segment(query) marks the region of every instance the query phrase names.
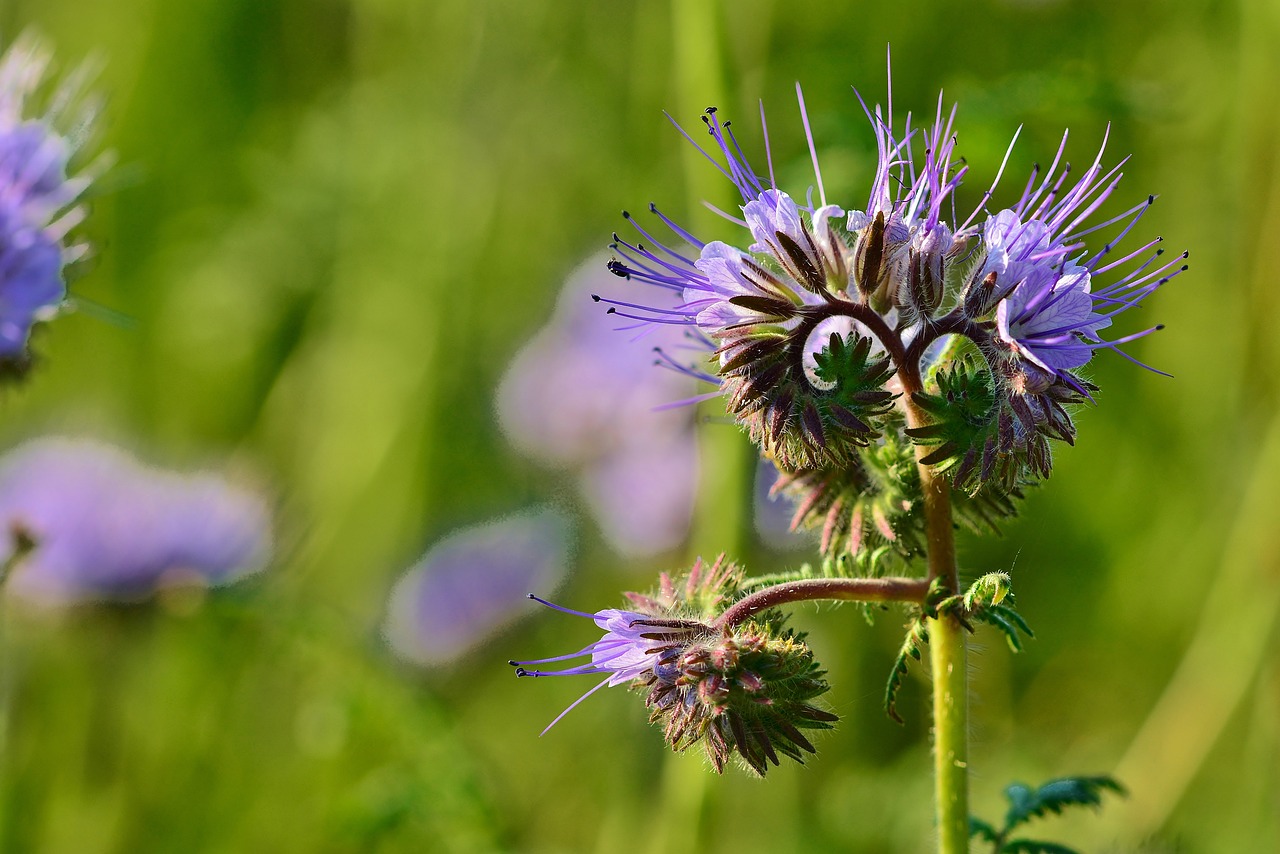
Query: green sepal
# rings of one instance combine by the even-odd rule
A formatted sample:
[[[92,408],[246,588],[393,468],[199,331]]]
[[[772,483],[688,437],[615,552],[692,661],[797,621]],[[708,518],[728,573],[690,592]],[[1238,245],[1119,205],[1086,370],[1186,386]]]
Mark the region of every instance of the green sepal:
[[[1013,453],[1016,440],[1014,417],[1004,385],[998,385],[984,362],[968,354],[956,360],[949,368],[935,373],[937,393],[916,392],[912,401],[931,418],[931,424],[907,429],[905,433],[918,444],[933,448],[920,460],[922,464],[935,466],[939,472],[951,474],[956,488],[974,491],[984,483],[996,479],[1008,489],[1017,488],[1022,468]]]
[[[806,338],[811,327],[803,325],[794,331],[758,326],[740,332],[728,331],[715,355],[716,368],[722,379],[728,409],[766,456],[788,470],[843,468],[855,461],[859,452],[882,434],[879,422],[891,409],[895,395],[884,388],[894,370],[887,356],[872,353],[872,339],[850,332],[847,338],[833,333],[817,356],[814,374],[825,388],[817,387],[806,371]]]
[[[832,332],[825,347],[815,355],[815,374],[820,381],[833,384],[827,403],[840,405],[856,416],[874,417],[883,414],[891,403],[893,395],[884,391],[884,386],[893,373],[892,363],[884,356],[872,357],[872,342],[870,338],[853,333],[847,338]]]
[[[955,359],[949,367],[932,373],[936,392],[916,392],[911,400],[930,417],[931,423],[904,431],[915,443],[932,449],[920,461],[950,476],[956,488],[977,497],[983,492],[993,491],[1020,498],[1023,487],[1049,476],[1053,467],[1049,439],[1074,444],[1075,428],[1066,407],[1085,402],[1097,387],[1073,375],[1027,374],[1017,363],[991,353],[986,360],[970,352]],[[1003,503],[997,500],[991,509],[999,509]]]

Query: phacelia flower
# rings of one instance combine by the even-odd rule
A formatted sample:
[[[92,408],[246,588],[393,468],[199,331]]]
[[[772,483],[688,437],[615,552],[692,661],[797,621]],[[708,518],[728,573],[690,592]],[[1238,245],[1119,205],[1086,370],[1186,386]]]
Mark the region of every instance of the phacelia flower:
[[[69,87],[47,99],[49,106],[42,114],[37,104],[43,91],[49,55],[30,39],[24,39],[12,46],[0,59],[0,360],[20,366],[26,358],[28,340],[33,323],[49,318],[62,306],[66,292],[64,268],[83,254],[86,248],[68,237],[69,232],[85,215],[79,200],[90,182],[86,177],[70,177],[67,171],[82,137],[87,117],[83,115],[70,119],[77,129],[68,134],[59,129],[68,102],[74,102],[74,90]]]
[[[589,509],[611,546],[625,555],[652,555],[678,546],[687,533],[694,502],[698,471],[692,410],[665,406],[692,393],[693,380],[672,370],[653,371],[654,347],[680,347],[682,333],[669,327],[655,328],[644,340],[645,346],[618,346],[617,335],[600,321],[590,296],[610,281],[598,260],[581,266],[567,281],[552,319],[514,358],[496,395],[497,416],[513,446],[544,464],[574,469]]]
[[[651,205],[650,210],[674,240],[663,240],[628,215],[637,239],[614,238],[614,274],[651,287],[652,299],[606,297],[614,314],[631,320],[630,329],[675,327],[702,353],[666,362],[719,387],[729,410],[771,461],[787,472],[849,467],[889,429],[903,430],[914,442],[949,446],[960,453],[951,464],[984,480],[1002,471],[1009,486],[1020,480],[1019,466],[1042,476],[1049,470],[1045,437],[1070,441],[1075,432],[1062,406],[1091,399],[1089,384],[1077,374],[1100,348],[1122,352],[1119,347],[1158,329],[1158,325],[1123,337],[1103,338],[1117,316],[1135,307],[1185,268],[1185,255],[1164,261],[1158,238],[1123,253],[1118,249],[1152,205],[1153,196],[1115,215],[1099,215],[1119,184],[1122,165],[1103,167],[1106,140],[1088,168],[1071,182],[1065,138],[1048,170],[1034,169],[1019,199],[1010,207],[989,212],[1014,143],[968,216],[956,215],[958,191],[970,168],[957,154],[955,106],[945,110],[941,94],[928,126],[896,125],[892,108],[864,108],[876,140],[877,160],[865,204],[836,202],[827,198],[802,94],[797,97],[813,164],[814,185],[794,195],[777,186],[767,132],[763,133],[768,170],[754,169],[734,132],[713,108],[702,117],[712,142],[706,149],[684,134],[739,190],[740,210],[722,214],[741,229],[738,240],[703,242]],[[966,422],[925,433],[887,423],[899,395],[929,393],[936,373],[964,353],[979,356],[984,378],[964,377],[951,388],[965,399]],[[1087,244],[1102,233],[1107,239],[1092,251]]]
[[[146,468],[119,450],[99,443],[62,439],[32,440],[0,459],[0,562],[13,565],[4,586],[18,596],[50,604],[95,600],[134,600],[174,584],[222,585],[264,568],[271,552],[269,511],[260,496],[212,474],[185,475]]]
[[[568,556],[567,521],[552,510],[525,513],[454,532],[437,543],[397,582],[390,596],[385,633],[393,649],[404,659],[423,665],[448,664],[516,618],[524,593],[531,589],[553,590],[565,575]]]
[[[838,718],[811,703],[828,689],[823,674],[802,637],[786,629],[780,614],[770,612],[738,626],[720,626],[715,619],[734,598],[743,575],[737,567],[720,559],[711,568],[699,561],[680,583],[663,574],[656,594],[628,594],[633,610],[606,609],[595,613],[578,612],[536,599],[557,610],[593,620],[605,635],[575,653],[530,661],[512,661],[518,676],[604,675],[603,679],[562,712],[547,729],[600,688],[624,684],[644,694],[651,722],[661,725],[666,741],[678,752],[700,742],[717,773],[736,755],[746,767],[762,775],[784,755],[799,761],[816,749],[802,730],[829,728]],[[587,661],[564,669],[542,670],[536,666],[582,658]]]

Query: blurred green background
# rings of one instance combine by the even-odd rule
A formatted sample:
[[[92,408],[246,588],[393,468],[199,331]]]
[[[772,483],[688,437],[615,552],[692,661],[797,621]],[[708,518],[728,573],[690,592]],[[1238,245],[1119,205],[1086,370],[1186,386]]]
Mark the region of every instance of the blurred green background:
[[[2,447],[48,432],[106,437],[140,449],[150,461],[186,468],[224,459],[271,484],[278,511],[279,559],[262,577],[210,595],[201,606],[83,607],[50,617],[6,603],[0,845],[6,851],[926,851],[932,833],[925,682],[915,675],[904,693],[905,729],[879,711],[882,683],[901,637],[896,614],[869,628],[853,610],[800,610],[844,721],[808,767],[781,767],[766,781],[708,774],[700,755],[670,756],[633,695],[602,692],[541,739],[537,731],[588,685],[571,679],[516,683],[504,659],[558,653],[588,640],[589,628],[539,611],[451,667],[420,671],[394,661],[378,633],[388,592],[400,572],[445,532],[550,499],[571,502],[564,478],[519,457],[494,424],[491,393],[513,353],[547,318],[566,273],[606,243],[622,209],[654,201],[708,235],[723,227],[696,199],[731,203],[727,186],[671,131],[661,109],[692,125],[702,107],[717,103],[756,152],[755,101],[767,101],[775,160],[793,189],[809,169],[791,87],[803,82],[831,196],[864,200],[873,142],[849,86],[883,99],[885,43],[893,45],[895,106],[930,112],[939,87],[960,103],[960,149],[974,167],[967,198],[976,199],[1018,124],[1025,124],[1005,192],[1071,128],[1073,158],[1088,159],[1110,120],[1112,160],[1132,152],[1121,195],[1163,194],[1141,229],[1192,250],[1193,270],[1149,302],[1143,318],[1169,326],[1131,351],[1176,376],[1169,381],[1108,357],[1093,363],[1101,405],[1081,413],[1079,446],[1060,449],[1052,483],[1032,495],[1003,540],[963,540],[966,571],[1012,570],[1021,607],[1038,636],[1017,659],[989,632],[976,638],[972,769],[975,810],[994,818],[1005,782],[1114,771],[1133,795],[1036,830],[1091,851],[1263,851],[1280,849],[1280,675],[1275,646],[1280,589],[1280,334],[1280,143],[1280,6],[1273,2],[930,2],[867,4],[397,0],[1,0],[0,37],[35,27],[56,49],[63,68],[92,56],[106,105],[101,144],[117,154],[85,228],[97,255],[72,292],[88,305],[39,334],[40,369],[3,399]],[[730,513],[702,521],[689,548],[648,562],[623,562],[584,523],[563,604],[593,610],[732,540],[756,573],[795,564],[724,530]]]

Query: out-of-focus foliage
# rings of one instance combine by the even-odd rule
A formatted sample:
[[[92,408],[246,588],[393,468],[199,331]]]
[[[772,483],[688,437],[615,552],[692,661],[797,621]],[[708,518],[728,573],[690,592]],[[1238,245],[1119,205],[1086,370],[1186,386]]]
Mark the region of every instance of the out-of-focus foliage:
[[[920,850],[932,832],[926,714],[896,726],[880,712],[879,685],[901,638],[894,618],[869,626],[851,609],[795,612],[831,682],[830,702],[843,721],[807,767],[778,767],[767,781],[712,777],[697,756],[670,756],[632,697],[602,692],[539,740],[539,728],[582,691],[565,680],[517,683],[504,661],[520,651],[563,648],[562,623],[528,618],[450,665],[418,671],[396,661],[380,634],[388,594],[404,569],[449,532],[550,500],[578,513],[570,481],[518,456],[498,429],[491,400],[511,358],[550,317],[567,274],[607,243],[619,209],[655,201],[711,238],[721,226],[695,199],[731,205],[728,188],[665,123],[663,108],[690,125],[713,102],[753,153],[758,97],[767,102],[778,181],[804,186],[810,167],[792,93],[802,81],[828,188],[861,189],[874,162],[873,137],[849,87],[883,101],[885,43],[893,43],[895,110],[931,111],[940,87],[959,102],[969,163],[998,163],[1013,128],[1025,125],[1007,174],[1024,176],[1070,126],[1072,159],[1088,159],[1111,121],[1110,152],[1132,154],[1121,193],[1162,195],[1142,226],[1191,247],[1194,268],[1143,308],[1169,328],[1131,348],[1173,381],[1099,358],[1090,367],[1107,405],[1080,411],[1076,447],[1058,452],[1052,483],[1031,493],[1001,539],[961,539],[966,574],[1009,571],[1036,638],[1014,659],[996,630],[979,625],[974,666],[974,813],[999,814],[1004,779],[1045,779],[1084,769],[1115,774],[1132,793],[1100,814],[1056,817],[1053,836],[1083,850],[1269,850],[1280,846],[1280,668],[1272,651],[1280,599],[1276,517],[1280,509],[1280,290],[1280,162],[1277,158],[1280,12],[1275,3],[929,2],[873,5],[432,0],[6,0],[0,8],[3,41],[35,26],[66,66],[92,56],[105,106],[100,142],[118,161],[94,186],[84,233],[96,251],[70,289],[81,310],[36,331],[34,374],[0,401],[3,449],[51,432],[125,441],[155,463],[193,469],[216,457],[271,481],[278,499],[276,564],[232,588],[138,605],[36,612],[7,597],[3,615],[0,849],[30,851],[739,851]],[[586,523],[562,603],[594,611],[691,557],[679,550],[642,562],[621,560]],[[716,547],[715,521],[742,513],[712,479],[745,454],[719,449],[705,471],[693,542]],[[744,539],[738,557],[762,575],[797,563]],[[902,683],[897,708],[923,707],[928,686],[911,671]],[[975,200],[992,176],[973,176],[961,194]],[[703,431],[737,449],[727,425]]]

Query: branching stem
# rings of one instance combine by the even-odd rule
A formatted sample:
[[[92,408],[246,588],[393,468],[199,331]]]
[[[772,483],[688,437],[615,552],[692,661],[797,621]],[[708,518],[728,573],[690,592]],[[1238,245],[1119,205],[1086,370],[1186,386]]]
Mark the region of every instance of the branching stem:
[[[733,627],[763,610],[794,602],[813,600],[828,600],[874,602],[892,601],[922,603],[928,591],[928,581],[921,579],[887,577],[883,578],[816,578],[786,582],[762,589],[741,599],[723,613],[714,624],[719,628]]]
[[[961,854],[968,851],[969,828],[967,734],[967,656],[965,631],[955,616],[943,615],[938,619],[929,621],[929,643],[933,684],[935,783],[939,852],[943,854]],[[947,595],[959,594],[959,577],[955,546],[949,482],[930,466],[918,463],[926,526],[928,582],[936,581]],[[905,392],[901,400],[908,427],[926,426],[928,417],[914,403],[913,394],[922,390],[919,366],[918,361],[899,366],[899,376]],[[917,446],[917,461],[927,453],[927,449]]]

